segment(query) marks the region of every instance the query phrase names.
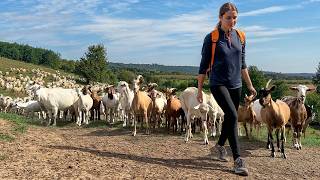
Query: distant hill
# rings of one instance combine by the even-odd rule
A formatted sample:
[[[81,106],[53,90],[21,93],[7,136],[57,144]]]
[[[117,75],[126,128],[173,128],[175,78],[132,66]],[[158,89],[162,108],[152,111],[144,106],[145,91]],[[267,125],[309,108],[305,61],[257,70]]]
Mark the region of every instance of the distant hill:
[[[192,66],[170,66],[155,64],[133,64],[115,63],[109,62],[108,65],[112,68],[125,68],[143,70],[153,71],[162,72],[172,72],[188,74],[192,74],[194,75],[198,73],[198,67]]]
[[[281,73],[265,71],[264,74],[267,76],[271,77],[275,79],[306,79],[311,80],[314,75],[315,77],[315,73]]]
[[[179,73],[196,75],[198,72],[198,68],[200,67],[192,66],[170,66],[155,64],[133,64],[115,63],[109,62],[109,67],[114,68],[127,68],[132,69],[145,70],[161,72],[172,72]],[[273,78],[278,79],[312,79],[313,76],[315,76],[315,73],[280,73],[274,72],[264,71],[264,74]]]

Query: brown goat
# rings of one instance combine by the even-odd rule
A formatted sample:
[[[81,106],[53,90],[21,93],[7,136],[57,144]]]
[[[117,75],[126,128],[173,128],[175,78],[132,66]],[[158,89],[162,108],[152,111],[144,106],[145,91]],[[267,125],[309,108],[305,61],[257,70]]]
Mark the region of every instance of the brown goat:
[[[297,149],[298,150],[302,148],[301,143],[301,137],[303,129],[303,126],[304,128],[307,117],[307,112],[302,97],[295,97],[288,99],[288,98],[283,102],[286,102],[290,108],[290,119],[289,121],[291,125],[291,129],[293,130],[293,137],[292,139],[293,143],[293,147]]]
[[[172,126],[173,130],[173,133],[177,132],[178,125],[179,121],[178,120],[180,116],[182,117],[181,126],[181,132],[183,131],[184,117],[184,112],[182,109],[180,100],[175,96],[176,88],[166,89],[167,102],[166,113],[166,123],[168,130],[169,131]]]
[[[140,74],[133,82],[134,90],[134,96],[132,104],[132,109],[134,113],[135,118],[134,119],[134,127],[133,136],[137,135],[136,134],[136,129],[137,119],[141,117],[142,117],[141,126],[143,125],[143,120],[145,120],[146,124],[146,134],[150,134],[149,129],[149,118],[151,114],[152,106],[152,101],[151,99],[145,91],[140,91],[140,86],[143,80],[143,78]]]
[[[268,131],[268,146],[271,145],[271,157],[275,157],[275,152],[273,142],[273,138],[272,133],[274,129],[276,129],[277,143],[277,147],[280,148],[279,143],[279,132],[280,130],[281,138],[281,148],[280,150],[282,154],[282,157],[286,159],[286,155],[284,150],[285,136],[285,126],[288,122],[290,117],[290,109],[288,105],[284,102],[280,100],[276,100],[276,102],[273,101],[271,97],[271,92],[275,89],[275,85],[268,89],[269,88],[267,88],[271,80],[268,81],[266,88],[260,89],[260,94],[261,96],[259,100],[260,104],[262,105],[261,114],[262,121],[266,123]]]
[[[97,91],[93,91],[92,92],[91,87],[89,87],[90,93],[91,91],[91,96],[93,100],[93,105],[90,111],[91,115],[91,118],[89,119],[94,120],[96,119],[100,120],[100,106],[102,99],[103,98],[99,96]]]
[[[252,107],[253,103],[254,96],[253,95],[249,96],[245,95],[244,102],[245,102],[244,106],[242,106],[240,105],[238,109],[238,122],[243,124],[246,133],[246,137],[250,138],[251,137],[253,125],[257,124],[256,123],[256,113],[254,112]],[[250,125],[250,132],[248,135],[247,123],[251,124]]]

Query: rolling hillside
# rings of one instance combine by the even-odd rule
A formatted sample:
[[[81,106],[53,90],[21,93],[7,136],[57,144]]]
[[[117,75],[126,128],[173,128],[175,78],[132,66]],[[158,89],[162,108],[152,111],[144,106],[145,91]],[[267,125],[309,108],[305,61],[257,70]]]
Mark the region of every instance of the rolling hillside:
[[[198,68],[200,67],[192,66],[168,66],[156,64],[133,64],[115,63],[109,62],[109,67],[114,68],[125,68],[143,70],[147,69],[151,71],[155,71],[175,73],[185,73],[195,75],[198,73]],[[277,77],[277,79],[312,79],[312,77],[316,74],[314,73],[281,73],[265,71],[264,72],[265,75],[273,77]]]

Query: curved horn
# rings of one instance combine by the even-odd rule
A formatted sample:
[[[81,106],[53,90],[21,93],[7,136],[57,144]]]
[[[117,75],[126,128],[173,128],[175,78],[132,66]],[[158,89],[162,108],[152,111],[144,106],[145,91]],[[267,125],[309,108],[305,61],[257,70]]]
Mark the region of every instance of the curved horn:
[[[267,89],[268,88],[270,83],[272,79],[268,79],[270,80],[268,81],[265,88]]]

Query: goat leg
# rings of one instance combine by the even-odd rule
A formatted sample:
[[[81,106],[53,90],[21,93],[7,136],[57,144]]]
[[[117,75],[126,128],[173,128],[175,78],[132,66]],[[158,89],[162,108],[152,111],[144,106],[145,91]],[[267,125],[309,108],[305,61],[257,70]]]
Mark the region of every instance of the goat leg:
[[[285,160],[287,158],[284,150],[284,146],[285,140],[284,135],[285,137],[284,133],[285,135],[285,128],[284,126],[281,130],[281,150],[282,156]]]
[[[276,132],[277,144],[278,152],[280,152],[280,147],[279,134],[279,129],[277,129]]]
[[[275,155],[275,151],[273,141],[272,131],[273,130],[269,131],[270,140],[271,146],[271,157],[273,157],[274,159]]]
[[[268,132],[267,143],[266,149],[267,147],[267,149],[271,149],[270,136]]]

